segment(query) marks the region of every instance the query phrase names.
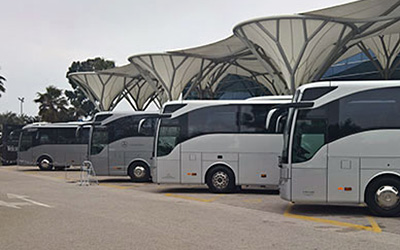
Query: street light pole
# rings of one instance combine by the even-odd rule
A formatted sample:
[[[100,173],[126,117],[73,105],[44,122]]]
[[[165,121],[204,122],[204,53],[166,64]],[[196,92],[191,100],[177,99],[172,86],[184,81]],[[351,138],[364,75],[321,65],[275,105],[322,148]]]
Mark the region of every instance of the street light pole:
[[[22,97],[18,97],[18,99],[20,102],[20,115],[24,114],[23,113],[23,107],[24,99],[26,98]]]

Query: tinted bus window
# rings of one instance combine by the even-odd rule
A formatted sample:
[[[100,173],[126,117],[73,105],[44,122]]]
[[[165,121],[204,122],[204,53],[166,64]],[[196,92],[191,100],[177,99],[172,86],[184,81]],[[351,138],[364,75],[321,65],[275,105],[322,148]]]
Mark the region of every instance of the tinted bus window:
[[[38,145],[49,144],[56,144],[57,142],[57,129],[42,129],[44,128],[38,130],[40,131],[37,133],[37,137],[36,137]]]
[[[188,118],[188,138],[192,138],[199,135],[217,133],[238,133],[239,131],[238,120],[239,106],[235,105],[227,105],[225,106],[218,106],[203,108],[199,109],[189,113]]]
[[[59,128],[61,129],[57,129],[57,143],[60,144],[77,144],[76,131],[76,129],[74,128]]]
[[[326,143],[328,122],[327,115],[328,106],[324,106],[316,109],[310,110],[298,110],[298,115],[296,121],[294,132],[293,143],[293,163],[305,162],[312,158],[319,149]]]
[[[158,136],[157,147],[157,156],[164,156],[169,154],[175,147],[175,146],[183,141],[187,138],[187,114],[173,119],[161,119],[161,122]]]
[[[81,133],[80,137],[78,139],[78,144],[88,144],[89,140],[89,136],[90,130],[89,128],[84,128]]]
[[[107,125],[109,133],[109,143],[125,138],[130,137],[138,136],[138,124],[140,120],[144,118],[143,116],[127,116],[129,117],[124,117],[116,120]]]
[[[141,125],[141,133],[137,135],[139,136],[154,136],[155,134],[155,130],[157,119],[158,118],[143,118],[145,119],[143,123]]]
[[[343,98],[330,104],[331,108],[330,115],[329,138],[330,142],[352,134],[358,133],[363,131],[379,129],[396,129],[400,128],[400,119],[399,115],[400,111],[400,88],[387,88],[385,89],[380,89],[360,92]]]
[[[266,126],[266,121],[267,115],[271,107],[271,105],[263,105],[259,104],[261,105],[241,105],[240,108],[240,132],[245,133],[267,133]]]
[[[26,151],[33,146],[33,141],[34,133],[26,131],[23,131],[21,134],[21,139],[19,147],[19,151]]]

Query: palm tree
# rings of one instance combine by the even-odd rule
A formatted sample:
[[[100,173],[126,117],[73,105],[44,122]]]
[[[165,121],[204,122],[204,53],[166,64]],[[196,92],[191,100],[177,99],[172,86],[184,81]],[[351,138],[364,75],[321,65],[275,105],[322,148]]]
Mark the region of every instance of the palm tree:
[[[6,78],[2,76],[0,76],[0,98],[1,96],[1,92],[5,93],[4,81],[6,81]]]
[[[38,98],[33,101],[40,104],[39,109],[39,116],[41,121],[54,122],[66,121],[70,120],[68,109],[68,103],[67,99],[63,95],[63,90],[59,89],[54,86],[50,86],[46,88],[46,93],[37,93]]]
[[[19,119],[17,114],[10,111],[7,111],[7,112],[0,114],[0,123],[3,124],[22,124],[20,119]]]

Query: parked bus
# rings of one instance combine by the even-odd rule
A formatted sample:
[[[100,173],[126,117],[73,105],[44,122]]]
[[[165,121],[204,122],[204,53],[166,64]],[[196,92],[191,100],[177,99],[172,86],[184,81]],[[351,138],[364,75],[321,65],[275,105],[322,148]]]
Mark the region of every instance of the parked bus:
[[[16,164],[17,162],[17,158],[18,144],[20,132],[23,126],[23,125],[2,124],[1,127],[2,127],[1,146],[0,144],[1,161],[3,165],[9,165]]]
[[[150,181],[150,168],[154,142],[155,126],[159,112],[131,112],[125,113],[101,112],[96,114],[90,130],[89,156],[88,158],[92,164],[95,171],[96,175],[111,176],[130,176],[133,181]]]
[[[277,124],[266,129],[266,120],[269,112],[274,106],[292,101],[290,95],[276,99],[275,97],[256,100],[226,101],[176,101],[167,103],[164,107],[163,114],[171,114],[170,118],[161,118],[157,128],[155,153],[156,159],[152,171],[153,181],[157,183],[206,184],[211,192],[232,192],[242,185],[264,186],[273,189],[278,187],[279,179],[278,156],[281,152],[283,141],[282,135],[283,125],[282,114],[275,113],[270,124]]]
[[[297,90],[288,117],[284,133],[284,147],[281,160],[280,198],[297,203],[348,204],[367,204],[370,210],[375,214],[383,216],[400,215],[400,81],[361,81],[359,82],[323,82],[304,85]]]
[[[37,165],[40,170],[51,170],[54,168],[63,168],[75,165],[80,165],[87,155],[89,129],[84,129],[78,139],[75,134],[77,127],[83,123],[79,122],[70,122],[68,123],[36,123],[24,126],[21,132],[18,150],[18,165],[27,166]]]

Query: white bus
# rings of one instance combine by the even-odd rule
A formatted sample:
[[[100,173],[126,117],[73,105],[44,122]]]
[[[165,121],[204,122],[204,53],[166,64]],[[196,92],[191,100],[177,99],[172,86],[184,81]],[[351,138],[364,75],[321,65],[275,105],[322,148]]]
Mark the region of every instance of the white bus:
[[[289,111],[287,122],[284,133],[284,147],[281,160],[280,195],[283,199],[297,203],[348,204],[367,204],[371,211],[375,214],[383,216],[394,216],[400,214],[400,81],[360,81],[358,82],[323,82],[304,85],[297,90],[292,107]]]
[[[123,113],[109,112],[100,112],[95,115],[93,123],[90,126],[89,155],[88,159],[92,164],[95,171],[96,175],[109,176],[130,176],[133,181],[149,181],[151,177],[150,172],[151,159],[154,145],[155,126],[159,112],[127,112]]]
[[[287,96],[276,99],[247,100],[237,101],[177,101],[168,103],[164,106],[163,114],[171,114],[170,118],[161,118],[159,122],[155,142],[155,164],[152,168],[153,183],[207,184],[211,192],[231,192],[242,185],[264,186],[268,188],[277,189],[279,181],[278,154],[280,155],[283,142],[282,134],[283,126],[282,114],[276,113],[270,117],[278,126],[270,126],[270,129],[266,129],[266,121],[269,111],[276,105],[291,102],[291,97]]]
[[[54,168],[62,168],[80,164],[85,158],[87,154],[88,137],[89,133],[88,129],[84,129],[80,137],[76,139],[75,132],[76,130],[83,122],[70,122],[68,123],[36,123],[27,125],[23,127],[20,136],[18,148],[18,156],[17,163],[21,166],[28,166],[37,165],[40,170],[51,170]]]

